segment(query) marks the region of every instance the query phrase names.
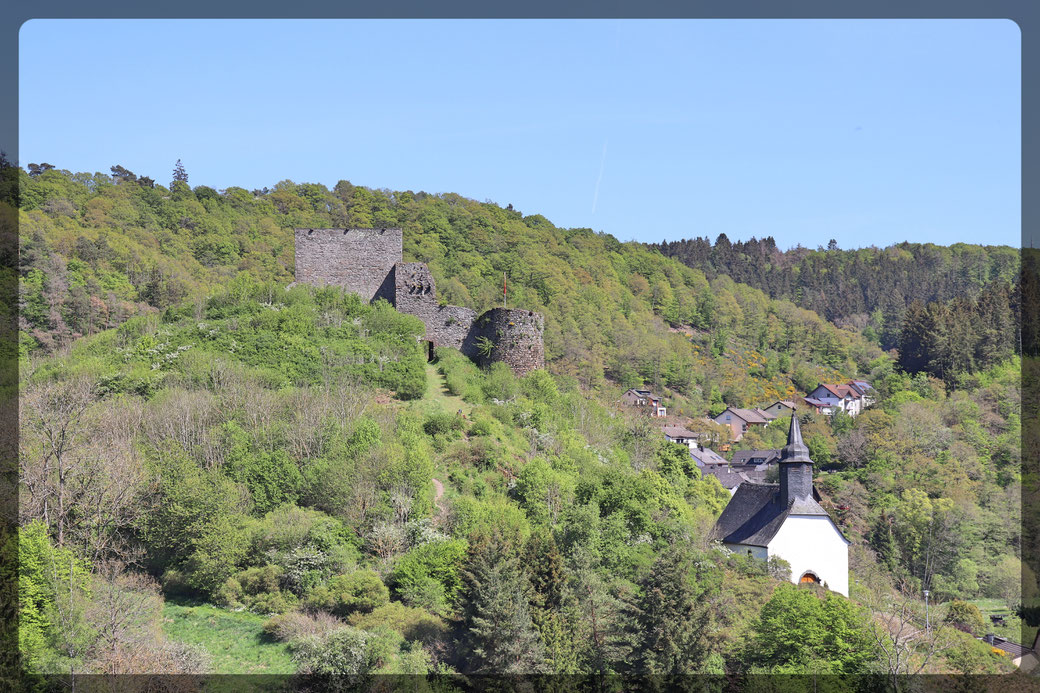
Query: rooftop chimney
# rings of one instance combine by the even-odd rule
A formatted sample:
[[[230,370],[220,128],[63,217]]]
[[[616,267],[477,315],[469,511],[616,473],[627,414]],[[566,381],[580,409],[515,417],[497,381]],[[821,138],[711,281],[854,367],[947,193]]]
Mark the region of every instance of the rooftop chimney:
[[[782,449],[779,464],[780,470],[780,502],[785,507],[790,506],[795,500],[810,498],[812,493],[812,461],[809,456],[808,447],[803,443],[797,415],[792,415],[787,445]]]

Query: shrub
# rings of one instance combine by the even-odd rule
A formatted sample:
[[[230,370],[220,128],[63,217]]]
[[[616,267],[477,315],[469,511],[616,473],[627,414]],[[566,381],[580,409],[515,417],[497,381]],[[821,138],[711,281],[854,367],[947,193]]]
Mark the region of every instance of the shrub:
[[[341,620],[325,612],[320,612],[309,614],[298,611],[281,613],[267,620],[263,626],[263,631],[270,637],[283,642],[288,642],[306,636],[312,636],[323,637],[345,625]]]
[[[304,601],[308,609],[328,611],[339,616],[345,616],[357,612],[367,612],[389,602],[389,591],[377,574],[369,570],[360,570],[353,573],[334,577],[326,585],[312,589]]]
[[[430,614],[422,609],[410,607],[398,602],[392,602],[365,614],[355,614],[349,620],[350,624],[365,630],[371,630],[381,627],[387,627],[399,633],[408,641],[417,640],[428,646],[438,642],[446,641],[450,634],[447,624],[440,618]]]
[[[431,579],[439,583],[444,591],[444,596],[453,603],[461,589],[460,569],[466,557],[467,545],[461,539],[428,543],[417,547],[400,557],[395,565],[388,580],[398,594],[413,593],[415,589],[428,590],[427,581]]]
[[[305,635],[292,641],[290,646],[300,674],[322,676],[351,677],[347,679],[330,679],[330,683],[341,684],[344,690],[351,688],[356,680],[351,679],[367,674],[370,668],[368,646],[369,634],[353,627],[343,626],[323,637],[315,635]]]

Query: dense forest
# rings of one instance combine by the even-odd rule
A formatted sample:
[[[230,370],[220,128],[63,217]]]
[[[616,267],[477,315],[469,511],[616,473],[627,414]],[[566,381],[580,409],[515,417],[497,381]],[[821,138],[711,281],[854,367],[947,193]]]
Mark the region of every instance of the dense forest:
[[[1022,640],[1021,593],[1020,361],[983,310],[975,324],[984,341],[949,379],[927,359],[915,366],[850,325],[836,326],[814,312],[722,273],[690,268],[647,247],[454,195],[372,190],[342,181],[334,188],[283,181],[269,190],[190,188],[182,167],[168,188],[116,166],[112,175],[71,173],[44,166],[4,168],[0,199],[19,208],[20,422],[18,533],[3,537],[4,566],[18,565],[18,649],[27,670],[40,673],[215,672],[340,676],[352,686],[379,674],[443,674],[448,688],[470,674],[588,674],[651,677],[665,686],[690,673],[741,680],[764,673],[827,675],[845,687],[872,677],[898,684],[908,673],[1012,673],[1009,660],[974,637],[993,630],[984,613],[1006,613],[1001,635]],[[869,377],[879,402],[858,417],[800,414],[823,502],[850,541],[850,599],[817,587],[794,586],[784,561],[762,563],[719,549],[707,535],[730,495],[644,417],[616,403],[623,388],[644,384],[662,390],[672,409],[696,418],[723,404],[752,406],[811,388],[819,379]],[[430,364],[420,347],[421,321],[337,289],[292,285],[292,226],[402,226],[406,258],[429,263],[443,301],[480,310],[501,301],[501,273],[510,276],[510,303],[545,313],[547,367],[519,378],[501,363],[483,371],[456,351],[439,348]],[[786,430],[783,419],[745,437],[741,446],[778,447]],[[969,300],[996,295],[991,281]],[[947,305],[950,295],[913,297]]]
[[[945,380],[999,363],[1019,351],[1019,250],[1010,247],[957,244],[948,247],[906,242],[886,248],[839,249],[832,240],[826,249],[811,250],[803,247],[780,251],[771,237],[732,242],[722,233],[713,245],[706,237],[663,242],[652,246],[711,277],[722,275],[760,289],[772,298],[786,299],[816,312],[830,322],[857,330],[886,350],[898,348],[901,354],[912,352],[901,365],[912,371],[925,370]]]

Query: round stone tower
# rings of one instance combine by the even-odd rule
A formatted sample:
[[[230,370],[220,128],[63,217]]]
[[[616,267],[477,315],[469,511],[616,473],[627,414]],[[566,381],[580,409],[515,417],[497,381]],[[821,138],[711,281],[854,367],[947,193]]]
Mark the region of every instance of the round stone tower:
[[[544,318],[540,313],[517,309],[493,308],[482,315],[477,321],[481,337],[485,337],[494,345],[489,354],[481,350],[477,355],[478,364],[485,367],[497,362],[505,362],[517,375],[523,375],[533,370],[544,368],[544,348],[543,344]]]

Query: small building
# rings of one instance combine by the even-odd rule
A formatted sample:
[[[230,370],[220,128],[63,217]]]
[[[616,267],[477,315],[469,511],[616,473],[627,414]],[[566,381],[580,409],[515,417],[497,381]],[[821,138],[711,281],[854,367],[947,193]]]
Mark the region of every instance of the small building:
[[[866,381],[858,380],[853,380],[842,384],[828,384],[822,383],[806,396],[806,400],[813,399],[823,403],[831,408],[831,413],[840,410],[851,416],[856,416],[865,408],[875,402],[869,394],[873,389]]]
[[[711,449],[699,445],[691,446],[690,454],[697,467],[702,469],[702,474],[705,469],[713,467],[724,466],[728,464],[726,460]]]
[[[825,401],[810,397],[805,397],[803,400],[809,408],[813,410],[815,413],[830,416],[834,410],[834,405]]]
[[[686,445],[691,451],[697,446],[700,434],[690,431],[684,427],[676,425],[667,425],[661,428],[663,433],[667,441]]]
[[[794,412],[796,408],[795,402],[788,400],[780,400],[770,405],[762,410],[776,418]]]
[[[1026,673],[1034,672],[1040,664],[1040,656],[1037,651],[1037,639],[1040,639],[1040,632],[1031,648],[989,633],[981,639],[995,650],[1010,658],[1013,664]]]
[[[768,449],[764,450],[742,450],[734,452],[731,462],[732,466],[753,465],[751,466],[765,465],[770,466],[779,462],[781,455],[781,449]]]
[[[662,406],[659,397],[655,395],[649,390],[633,388],[627,391],[622,395],[621,400],[625,405],[645,408],[650,417],[663,417],[667,415],[666,407]]]
[[[830,516],[816,500],[812,480],[812,460],[802,439],[798,417],[792,417],[787,444],[782,450],[779,465],[780,484],[769,484],[746,481],[740,484],[712,530],[712,537],[729,550],[764,560],[776,555],[791,564],[791,582],[821,584],[838,593],[848,597],[848,541]]]
[[[714,418],[714,422],[730,427],[733,441],[739,441],[747,431],[750,426],[764,426],[776,418],[758,409],[753,410],[729,407]]]
[[[713,476],[719,481],[720,485],[734,495],[739,487],[746,482],[758,484],[764,483],[768,470],[764,467],[760,468],[750,465],[744,465],[737,467],[726,464],[703,465],[700,469],[702,476]]]

